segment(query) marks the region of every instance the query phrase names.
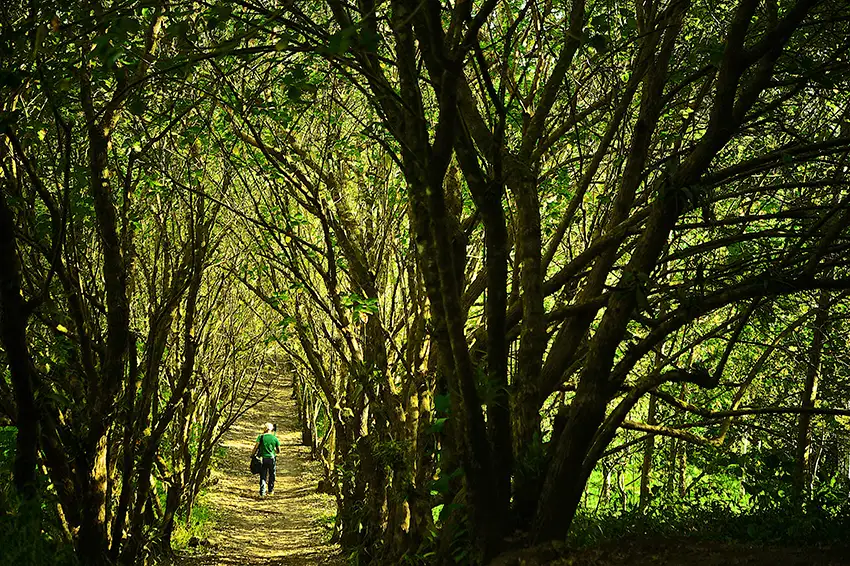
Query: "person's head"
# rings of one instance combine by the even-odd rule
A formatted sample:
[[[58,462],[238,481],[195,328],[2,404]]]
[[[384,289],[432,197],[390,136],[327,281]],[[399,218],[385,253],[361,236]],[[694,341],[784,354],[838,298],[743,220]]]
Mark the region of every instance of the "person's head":
[[[274,425],[271,423],[266,422],[264,426],[266,432],[273,432],[274,428]]]

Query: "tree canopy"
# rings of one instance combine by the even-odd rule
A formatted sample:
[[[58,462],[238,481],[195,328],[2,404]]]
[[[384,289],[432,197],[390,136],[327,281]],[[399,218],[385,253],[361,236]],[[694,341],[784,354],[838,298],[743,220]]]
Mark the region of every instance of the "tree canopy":
[[[803,508],[823,487],[848,492],[848,360],[844,352],[849,290],[850,6],[844,0],[655,0],[261,1],[127,2],[11,2],[2,10],[0,97],[0,413],[17,429],[13,484],[22,502],[52,500],[57,510],[36,520],[89,564],[135,563],[170,550],[175,523],[190,515],[220,436],[265,386],[292,379],[305,441],[324,465],[326,490],[337,498],[334,538],[367,563],[487,563],[503,552],[566,539],[576,517],[618,506],[646,510],[696,498],[751,508],[786,499]]]

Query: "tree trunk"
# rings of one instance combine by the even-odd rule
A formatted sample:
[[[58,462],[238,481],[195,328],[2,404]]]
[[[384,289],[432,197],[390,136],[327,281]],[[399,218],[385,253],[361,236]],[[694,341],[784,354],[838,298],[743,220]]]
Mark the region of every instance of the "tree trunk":
[[[107,504],[107,471],[106,460],[107,436],[105,433],[95,441],[88,458],[81,459],[79,463],[86,471],[86,482],[82,496],[83,503],[82,520],[77,539],[77,551],[84,559],[84,563],[96,566],[109,563],[108,554],[109,548],[105,509]]]
[[[641,471],[639,502],[639,510],[643,511],[649,503],[651,498],[651,478],[653,462],[655,451],[655,434],[649,434],[644,444],[644,450]],[[648,406],[647,423],[651,425],[657,424],[657,397],[651,394],[648,401]],[[655,351],[654,366],[654,371],[661,371],[664,362],[662,346]],[[663,317],[667,311],[667,305],[663,301],[659,308],[659,316]],[[666,271],[659,276],[659,280],[665,280],[666,276]]]
[[[644,450],[641,471],[639,509],[643,511],[650,502],[651,492],[651,474],[655,448],[655,435],[650,433],[644,443]],[[646,422],[651,425],[656,425],[657,398],[653,395],[649,397],[648,417]]]
[[[820,290],[818,298],[817,313],[814,320],[812,341],[809,349],[804,386],[801,396],[801,406],[807,408],[814,407],[816,402],[822,354],[825,338],[825,330],[828,323],[829,312],[828,308],[830,293],[825,290]],[[808,413],[801,413],[798,418],[794,482],[796,494],[801,501],[806,497],[808,478],[810,471],[811,439],[811,425],[812,415]]]
[[[609,503],[610,497],[611,475],[612,469],[610,465],[603,461],[602,466],[602,482],[600,488],[599,498],[597,504],[597,510],[601,507],[604,511]]]
[[[664,493],[665,492],[667,500],[672,504],[674,500],[676,469],[676,464],[678,460],[678,451],[680,447],[680,441],[675,438],[670,438],[668,443],[669,445],[669,451],[667,461],[667,469],[665,487]]]
[[[27,340],[27,328],[28,312],[22,296],[20,267],[14,230],[15,222],[11,209],[7,205],[4,187],[0,194],[0,308],[0,335],[9,366],[17,410],[16,421],[17,430],[15,460],[13,466],[14,485],[17,491],[27,499],[36,497],[36,481],[38,438],[38,412],[36,406],[34,390],[35,369],[29,351]]]

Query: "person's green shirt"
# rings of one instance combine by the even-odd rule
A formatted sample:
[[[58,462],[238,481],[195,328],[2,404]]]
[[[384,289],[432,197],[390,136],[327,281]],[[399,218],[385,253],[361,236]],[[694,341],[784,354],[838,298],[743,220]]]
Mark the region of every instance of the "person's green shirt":
[[[265,433],[258,436],[257,441],[260,446],[260,455],[265,458],[274,458],[276,451],[280,448],[280,443],[277,437],[271,433]]]

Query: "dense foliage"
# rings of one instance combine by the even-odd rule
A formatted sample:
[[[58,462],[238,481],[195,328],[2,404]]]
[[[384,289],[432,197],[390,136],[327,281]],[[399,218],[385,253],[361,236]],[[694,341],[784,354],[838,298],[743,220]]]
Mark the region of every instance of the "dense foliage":
[[[219,437],[265,382],[291,378],[305,441],[325,466],[324,488],[338,501],[334,537],[357,563],[486,563],[502,552],[556,541],[593,539],[587,521],[657,533],[697,526],[727,532],[701,518],[721,507],[754,539],[815,532],[812,521],[844,521],[849,472],[847,359],[850,115],[850,6],[844,0],[441,1],[130,1],[11,3],[2,11],[0,246],[0,412],[17,429],[12,491],[3,492],[4,532],[24,531],[59,552],[72,546],[86,564],[135,563],[170,550],[175,523],[189,519]]]

